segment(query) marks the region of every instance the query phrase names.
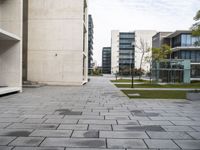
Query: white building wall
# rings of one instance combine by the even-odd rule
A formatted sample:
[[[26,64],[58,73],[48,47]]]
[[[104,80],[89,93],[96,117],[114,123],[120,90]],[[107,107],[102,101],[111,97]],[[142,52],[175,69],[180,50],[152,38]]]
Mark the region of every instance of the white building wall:
[[[5,86],[9,88],[13,88],[13,87],[17,88],[14,91],[21,91],[22,89],[22,18],[22,9],[23,7],[22,0],[0,0],[0,86]],[[0,88],[0,94],[2,93],[6,94],[2,91]],[[13,89],[12,91],[8,91],[13,92]]]
[[[151,50],[152,46],[152,38],[156,33],[156,31],[152,30],[136,30],[135,33],[135,46],[136,44],[135,51],[135,68],[139,69],[140,67],[140,62],[142,55],[142,54],[138,48],[136,47],[141,47],[141,43],[140,40],[144,41],[145,44],[146,42],[148,46],[146,47],[149,47]],[[150,64],[145,62],[145,59],[142,64],[142,69],[146,70],[144,71],[147,72],[150,70]],[[152,54],[152,53],[150,50],[148,54],[147,52],[144,57],[145,58],[147,56],[151,56]]]
[[[111,74],[113,74],[117,72],[119,72],[119,32],[118,30],[115,30],[111,31]]]
[[[87,43],[88,45],[87,36],[87,8],[84,8],[84,5],[88,2],[85,0],[29,0],[28,19],[28,74],[28,80],[43,83],[55,85],[80,85],[87,81],[87,68],[88,56]]]

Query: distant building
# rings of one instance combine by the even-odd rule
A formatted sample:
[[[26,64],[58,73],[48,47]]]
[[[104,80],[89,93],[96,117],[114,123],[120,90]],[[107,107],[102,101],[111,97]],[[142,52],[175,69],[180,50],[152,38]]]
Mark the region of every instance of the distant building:
[[[88,18],[88,72],[90,75],[93,68],[92,64],[93,60],[93,35],[94,31],[93,29],[94,27],[93,22],[92,15],[89,15]]]
[[[143,42],[147,49],[152,47],[152,36],[157,32],[153,30],[137,30],[133,32],[121,32],[117,30],[113,30],[111,33],[111,41],[112,59],[111,71],[113,74],[119,71],[120,75],[130,75],[131,71],[131,66],[133,63],[134,68],[140,69],[140,62],[142,55],[141,50],[140,52],[139,47],[141,47],[141,41]],[[146,63],[145,62],[143,58],[142,65],[142,69],[146,72],[148,72],[150,68],[150,65]],[[147,53],[146,52],[144,57],[151,55],[151,51]]]
[[[103,47],[102,52],[102,73],[105,74],[110,74],[111,72],[111,47]]]
[[[192,32],[188,30],[183,30],[185,31],[180,30],[182,31],[176,31],[172,33],[168,33],[164,35],[159,39],[161,40],[156,40],[156,34],[153,38],[153,47],[159,47],[163,44],[167,44],[171,46],[172,50],[172,52],[171,56],[168,57],[172,59],[182,59],[182,60],[186,59],[190,60],[191,64],[191,79],[197,80],[195,79],[200,79],[200,37],[196,37],[192,36]],[[159,34],[158,32],[157,36]],[[157,43],[158,41],[158,45]]]

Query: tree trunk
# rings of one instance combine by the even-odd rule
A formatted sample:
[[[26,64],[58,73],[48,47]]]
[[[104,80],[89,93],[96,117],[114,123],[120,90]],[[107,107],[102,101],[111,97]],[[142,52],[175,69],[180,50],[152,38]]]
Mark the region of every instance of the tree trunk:
[[[142,53],[142,56],[140,62],[140,66],[139,70],[140,72],[139,77],[139,81],[141,78],[141,74],[142,76],[141,70],[142,72],[142,64],[144,56],[144,53]]]

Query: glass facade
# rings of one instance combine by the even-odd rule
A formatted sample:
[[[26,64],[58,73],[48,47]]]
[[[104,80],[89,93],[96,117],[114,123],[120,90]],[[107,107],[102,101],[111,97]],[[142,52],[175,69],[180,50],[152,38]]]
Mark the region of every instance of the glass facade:
[[[184,47],[184,49],[181,49],[181,48],[177,51],[174,51],[171,56],[172,56],[172,59],[187,59],[191,61],[191,78],[200,78],[200,37],[195,37],[190,33],[182,33],[176,36],[171,39],[172,44],[172,48],[176,47]]]
[[[120,75],[130,75],[131,70],[131,66],[132,62],[134,66],[134,47],[132,46],[132,42],[133,43],[135,39],[135,35],[134,32],[121,32],[119,36],[119,71]]]
[[[200,46],[200,37],[195,37],[188,33],[189,34],[180,34],[177,36],[172,38],[172,48],[177,47],[182,47],[180,46],[184,47],[199,46]]]
[[[104,47],[102,51],[102,73],[105,74],[110,74],[111,72],[111,47]]]

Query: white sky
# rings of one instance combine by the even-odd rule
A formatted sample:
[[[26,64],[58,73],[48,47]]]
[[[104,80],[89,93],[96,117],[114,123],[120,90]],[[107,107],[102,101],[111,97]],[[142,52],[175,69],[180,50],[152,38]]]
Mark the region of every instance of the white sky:
[[[111,40],[111,30],[115,29],[123,31],[131,31],[143,29],[149,30],[166,31],[171,31],[185,29],[189,29],[194,22],[193,19],[196,13],[200,8],[200,0],[88,0],[89,10],[89,14],[92,14],[94,23],[94,54],[93,58],[97,61],[98,65],[101,65],[101,55],[102,47],[110,46]]]

